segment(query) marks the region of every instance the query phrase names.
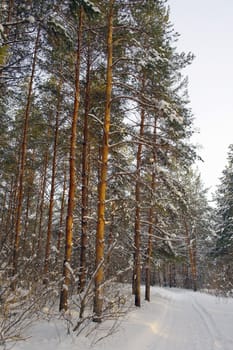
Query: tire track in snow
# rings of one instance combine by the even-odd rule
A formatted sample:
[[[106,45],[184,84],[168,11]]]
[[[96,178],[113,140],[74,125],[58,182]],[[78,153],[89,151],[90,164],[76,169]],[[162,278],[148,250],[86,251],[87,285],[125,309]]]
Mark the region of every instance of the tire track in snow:
[[[210,337],[210,341],[212,342],[212,348],[210,349],[217,350],[228,350],[228,348],[226,343],[213,318],[209,312],[199,303],[195,297],[194,295],[193,298],[193,302],[192,304],[193,308],[197,313],[199,317],[202,321]],[[231,349],[229,347],[229,350],[233,350],[232,349],[232,345],[231,344]]]
[[[214,350],[211,348],[201,347],[199,346],[198,337],[194,337],[194,330],[198,336],[199,327],[199,323],[188,320],[185,323],[184,321],[189,313],[193,310],[188,300],[184,294],[176,291],[167,289],[164,296],[164,289],[161,294],[157,293],[154,303],[157,304],[159,298],[162,304],[166,306],[166,313],[163,318],[160,312],[157,319],[159,324],[158,331],[154,336],[153,342],[153,346],[149,347],[148,346],[148,350],[166,350],[170,349],[177,350]]]

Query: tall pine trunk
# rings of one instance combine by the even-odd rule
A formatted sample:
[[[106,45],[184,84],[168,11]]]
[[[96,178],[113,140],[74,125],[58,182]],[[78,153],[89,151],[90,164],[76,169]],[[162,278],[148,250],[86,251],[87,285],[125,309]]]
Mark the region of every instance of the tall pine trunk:
[[[135,306],[140,307],[141,305],[141,294],[140,290],[141,284],[141,251],[140,253],[141,245],[141,224],[140,220],[141,208],[140,210],[141,202],[141,181],[140,176],[141,172],[142,154],[142,144],[144,133],[145,111],[143,107],[141,110],[141,116],[139,136],[139,140],[136,159],[136,173],[135,196],[135,200],[136,204],[135,213],[134,239],[134,260],[133,283],[133,292],[135,296]],[[144,91],[144,77],[142,77],[142,94]]]
[[[45,252],[44,269],[43,273],[45,278],[48,273],[49,267],[50,248],[51,244],[52,231],[52,227],[53,209],[54,205],[55,183],[56,172],[57,160],[57,146],[58,142],[59,124],[59,120],[61,104],[61,96],[62,80],[60,77],[60,81],[58,85],[58,93],[56,111],[55,129],[54,134],[53,150],[52,171],[51,181],[50,196],[49,206],[48,219],[47,233],[46,246]]]
[[[30,247],[30,254],[32,250],[32,244],[31,239],[32,237],[28,238],[29,220],[29,216],[30,210],[32,205],[33,191],[35,176],[35,168],[34,164],[35,160],[35,150],[33,150],[32,157],[30,161],[31,165],[27,171],[28,173],[26,174],[25,181],[27,185],[26,198],[26,209],[24,221],[24,225],[23,232],[24,230],[23,239],[23,250],[25,253],[26,249],[26,248]]]
[[[105,114],[104,118],[103,131],[103,141],[101,153],[101,164],[98,197],[97,229],[96,232],[96,257],[95,266],[96,270],[95,281],[94,310],[94,321],[101,322],[103,302],[103,288],[102,284],[104,279],[104,270],[103,266],[104,254],[105,221],[105,205],[107,182],[108,157],[109,151],[109,140],[110,122],[111,106],[112,84],[112,72],[113,50],[113,10],[114,0],[110,0],[109,3],[108,26],[107,49],[107,73],[106,96]]]
[[[77,125],[79,109],[80,89],[80,70],[81,48],[81,44],[83,24],[83,9],[81,6],[79,17],[79,24],[77,30],[78,41],[77,45],[76,58],[75,81],[75,90],[74,107],[72,119],[70,146],[69,174],[69,186],[68,201],[66,223],[66,234],[65,253],[65,257],[63,267],[63,283],[61,291],[60,300],[60,310],[68,310],[68,290],[71,280],[70,264],[71,260],[72,251],[73,231],[73,214],[75,206],[76,179],[76,152],[77,130]]]
[[[59,256],[61,252],[62,240],[62,236],[64,235],[63,228],[64,214],[65,204],[66,186],[66,171],[66,167],[64,167],[64,172],[63,187],[61,201],[60,213],[59,224],[59,229],[57,243],[57,255],[56,262],[58,258],[58,254]]]
[[[40,189],[39,210],[38,214],[39,216],[38,228],[37,243],[37,249],[36,247],[38,260],[41,267],[43,267],[42,258],[41,260],[42,254],[42,250],[43,230],[43,226],[44,210],[45,204],[44,206],[45,200],[45,196],[47,180],[48,164],[48,151],[46,148],[44,156],[44,161],[42,175],[42,179]]]
[[[85,101],[84,126],[83,133],[83,138],[82,161],[82,197],[81,199],[82,203],[81,212],[81,241],[80,264],[79,287],[80,292],[82,292],[85,286],[86,282],[86,265],[87,265],[86,261],[87,241],[88,239],[87,234],[88,218],[87,220],[88,212],[88,191],[89,173],[88,175],[89,167],[89,133],[88,116],[90,108],[90,86],[91,88],[90,71],[91,66],[90,57],[90,42],[88,42],[87,64],[86,71],[86,78]]]
[[[18,259],[20,238],[21,228],[21,219],[23,200],[24,182],[25,168],[27,148],[28,129],[29,123],[30,112],[32,95],[33,85],[36,65],[37,55],[39,47],[40,35],[40,25],[38,29],[34,47],[34,51],[33,56],[31,73],[29,82],[27,100],[24,118],[23,131],[21,149],[19,173],[19,181],[17,195],[18,200],[16,214],[16,220],[14,241],[13,254],[13,269],[12,273],[14,277],[18,273]]]
[[[153,204],[151,204],[149,211],[149,218],[148,239],[147,250],[146,261],[146,265],[145,274],[146,272],[145,281],[145,300],[150,301],[150,296],[151,276],[151,263],[152,253],[153,239],[153,235],[154,227],[153,229],[154,223],[154,215]],[[154,191],[155,185],[155,175],[153,172],[152,176],[151,187],[151,191]],[[153,192],[152,195],[153,197]]]
[[[157,161],[157,120],[156,116],[154,121],[153,142],[153,155],[152,159],[151,192],[151,201],[150,205],[148,223],[149,221],[148,234],[148,243],[147,247],[146,266],[146,270],[145,291],[145,300],[150,301],[150,297],[151,275],[151,264],[152,252],[153,238],[154,226],[156,223],[155,215],[154,210],[154,201],[155,183],[156,177],[155,172],[155,168]]]

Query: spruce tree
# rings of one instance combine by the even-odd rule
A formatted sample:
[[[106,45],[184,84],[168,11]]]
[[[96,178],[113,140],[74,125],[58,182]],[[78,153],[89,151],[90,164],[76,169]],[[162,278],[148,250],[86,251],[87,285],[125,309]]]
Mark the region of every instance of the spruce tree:
[[[233,252],[233,145],[230,145],[229,148],[227,160],[227,164],[224,170],[220,179],[220,184],[217,191],[216,195],[217,209],[217,219],[216,232],[218,237],[217,239],[215,253],[218,256],[232,256]]]

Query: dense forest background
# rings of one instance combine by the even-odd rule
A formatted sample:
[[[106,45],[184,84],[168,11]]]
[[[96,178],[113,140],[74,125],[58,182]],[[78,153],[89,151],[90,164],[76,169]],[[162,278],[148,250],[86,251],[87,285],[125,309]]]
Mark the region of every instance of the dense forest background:
[[[145,284],[145,299],[150,301],[150,284],[210,290],[230,295],[233,289],[232,253],[233,241],[233,147],[229,147],[228,161],[215,196],[215,206],[209,206],[207,193],[194,166],[199,152],[190,140],[194,131],[193,116],[188,104],[187,80],[182,73],[183,68],[192,63],[193,54],[176,51],[178,36],[169,20],[169,6],[166,0],[104,1],[71,0],[63,1],[32,1],[3,0],[0,5],[0,249],[0,299],[2,334],[3,339],[13,334],[15,325],[27,316],[27,311],[41,309],[42,305],[60,303],[59,310],[65,313],[73,302],[79,313],[78,329],[89,309],[89,319],[99,322],[114,312],[124,302],[115,282],[131,283],[136,306],[140,306],[141,298],[140,284]]]

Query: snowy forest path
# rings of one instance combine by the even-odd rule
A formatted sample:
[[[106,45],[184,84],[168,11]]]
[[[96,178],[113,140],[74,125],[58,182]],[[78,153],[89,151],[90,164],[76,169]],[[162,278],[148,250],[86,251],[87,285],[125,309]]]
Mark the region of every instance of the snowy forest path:
[[[198,350],[202,349],[209,350],[233,350],[233,335],[231,330],[233,322],[233,299],[219,298],[202,293],[181,289],[171,288],[153,288],[151,302],[144,304],[141,310],[134,311],[129,315],[129,319],[123,323],[124,329],[125,337],[119,337],[117,349],[108,344],[109,349],[116,349],[153,350]]]
[[[44,350],[86,350],[90,349],[97,350],[171,350],[233,350],[233,298],[222,298],[203,293],[182,289],[153,287],[151,290],[151,302],[144,302],[141,308],[137,308],[132,311],[125,317],[121,321],[120,325],[106,337],[106,333],[110,320],[102,324],[87,338],[84,331],[78,337],[72,336],[67,336],[63,323],[39,323],[33,326],[33,332],[32,337],[29,342],[19,343],[15,346],[14,350],[40,350],[42,345]]]
[[[227,349],[224,338],[220,332],[210,312],[205,309],[197,300],[194,295],[192,306],[197,315],[196,319],[200,318],[200,323],[202,326],[207,335],[207,341],[209,341],[212,349]]]
[[[171,348],[176,349],[180,349],[198,350],[202,349],[209,350],[229,350],[233,348],[233,337],[230,328],[232,325],[233,317],[232,312],[232,299],[223,298],[219,298],[202,293],[179,289],[161,289],[161,295],[159,292],[158,288],[154,295],[155,304],[158,297],[162,299],[166,297],[169,301],[169,318],[167,314],[166,327],[166,331],[169,335],[168,342],[160,341],[158,344],[157,350],[162,350]],[[169,344],[172,339],[173,339],[173,343]],[[227,309],[229,304],[231,308]]]

